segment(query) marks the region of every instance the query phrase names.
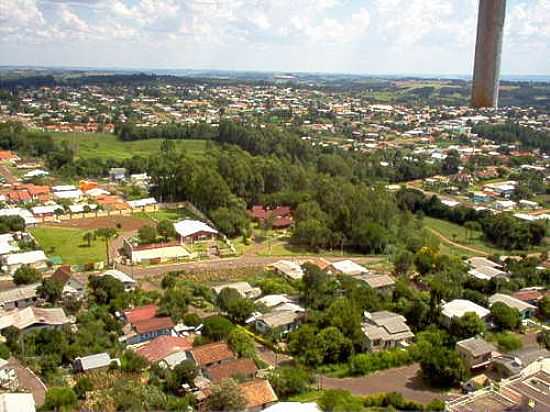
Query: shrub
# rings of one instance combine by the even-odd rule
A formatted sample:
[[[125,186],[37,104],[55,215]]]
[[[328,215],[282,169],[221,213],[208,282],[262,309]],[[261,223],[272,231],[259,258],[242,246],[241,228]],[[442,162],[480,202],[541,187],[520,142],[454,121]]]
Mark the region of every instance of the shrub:
[[[350,370],[353,375],[365,375],[380,370],[406,365],[412,363],[414,360],[408,350],[395,349],[394,350],[372,353],[367,353],[355,355],[350,358]]]
[[[500,350],[507,352],[519,349],[522,347],[522,342],[520,338],[512,333],[502,333],[497,336],[497,343]]]

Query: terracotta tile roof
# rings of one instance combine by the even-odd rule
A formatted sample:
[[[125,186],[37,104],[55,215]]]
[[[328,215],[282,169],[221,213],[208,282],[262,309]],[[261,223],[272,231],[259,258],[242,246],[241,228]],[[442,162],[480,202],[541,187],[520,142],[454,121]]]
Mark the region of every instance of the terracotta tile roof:
[[[10,200],[14,202],[21,202],[28,201],[32,200],[31,196],[27,190],[16,190],[18,191],[13,191],[8,193],[7,195]]]
[[[174,352],[191,350],[192,344],[188,339],[184,337],[164,336],[160,336],[147,343],[147,344],[136,349],[136,353],[143,357],[152,363],[158,362]]]
[[[226,343],[222,342],[217,342],[215,343],[207,344],[192,349],[191,353],[196,362],[200,366],[204,366],[213,363],[233,358],[233,353]]]
[[[262,380],[258,379],[249,382],[243,383],[239,385],[242,393],[245,398],[247,402],[247,408],[250,409],[262,407],[265,405],[278,401],[278,399],[273,389],[267,380]]]
[[[206,372],[209,377],[214,383],[218,383],[225,379],[227,379],[237,375],[255,375],[257,368],[255,363],[250,359],[244,358],[234,360],[220,364],[215,365],[207,368]]]
[[[528,290],[524,291],[519,291],[512,294],[513,297],[522,301],[526,302],[533,301],[537,301],[543,298],[543,294],[540,291],[536,290]]]
[[[9,160],[15,158],[16,156],[14,153],[8,150],[9,151],[0,151],[0,160]]]
[[[128,311],[125,311],[124,314],[129,323],[133,323],[137,321],[141,321],[150,319],[155,317],[157,312],[157,306],[154,304],[145,305]]]
[[[137,333],[141,334],[149,332],[156,331],[163,329],[166,329],[174,327],[174,323],[170,317],[153,317],[155,318],[148,319],[132,322],[132,324],[135,329]]]
[[[52,279],[60,282],[64,284],[69,280],[71,273],[71,267],[67,265],[66,266],[62,266],[57,269],[51,277]]]

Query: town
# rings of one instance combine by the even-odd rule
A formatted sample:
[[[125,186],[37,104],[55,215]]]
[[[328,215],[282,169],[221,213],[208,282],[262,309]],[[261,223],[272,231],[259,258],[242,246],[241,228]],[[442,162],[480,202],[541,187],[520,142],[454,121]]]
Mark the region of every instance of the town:
[[[466,85],[458,81],[397,80],[373,85],[375,92],[327,83],[317,84],[290,77],[264,82],[117,74],[66,79],[47,77],[6,81],[0,95],[0,230],[0,335],[0,397],[30,410],[175,410],[358,411],[390,407],[400,410],[545,410],[550,408],[550,293],[549,227],[550,217],[550,107],[542,98],[535,107],[505,106],[500,109],[473,109],[460,102],[441,104],[431,92],[459,99]],[[405,94],[420,92],[417,100],[398,102]],[[525,87],[520,83],[503,86],[512,92]],[[548,93],[543,82],[530,93]]]

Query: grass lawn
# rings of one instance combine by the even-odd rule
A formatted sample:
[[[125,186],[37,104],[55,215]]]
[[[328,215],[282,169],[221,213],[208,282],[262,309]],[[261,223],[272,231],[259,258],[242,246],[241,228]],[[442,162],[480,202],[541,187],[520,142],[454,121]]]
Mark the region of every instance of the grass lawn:
[[[40,246],[45,252],[48,257],[59,256],[63,259],[63,263],[70,264],[83,264],[106,260],[106,250],[105,243],[100,240],[95,240],[91,242],[91,247],[87,247],[87,242],[82,238],[87,231],[73,228],[59,228],[50,226],[48,227],[37,227],[29,230],[39,243]]]
[[[174,222],[184,219],[195,219],[202,220],[189,210],[185,208],[179,209],[160,209],[154,212],[148,212],[138,213],[133,216],[142,217],[154,221],[158,222],[164,220],[168,220]]]
[[[116,135],[105,133],[71,133],[55,132],[51,134],[56,142],[66,141],[72,147],[74,147],[77,156],[83,158],[97,158],[122,160],[131,157],[135,155],[148,156],[159,151],[163,139],[155,139],[141,140],[129,142],[120,141]],[[177,147],[185,147],[190,154],[200,156],[206,151],[207,142],[204,140],[174,140]]]

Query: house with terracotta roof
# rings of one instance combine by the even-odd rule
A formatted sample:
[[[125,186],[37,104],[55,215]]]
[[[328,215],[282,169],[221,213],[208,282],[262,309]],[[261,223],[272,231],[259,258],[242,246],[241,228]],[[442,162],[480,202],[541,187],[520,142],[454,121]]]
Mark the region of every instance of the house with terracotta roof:
[[[279,206],[274,209],[270,209],[260,205],[254,205],[248,212],[252,219],[260,223],[264,222],[268,219],[272,219],[272,229],[285,229],[289,227],[294,223],[292,215],[292,211],[290,207],[286,206]]]
[[[0,162],[13,162],[19,160],[19,158],[14,152],[7,150],[1,150],[0,153]]]
[[[143,306],[124,312],[124,316],[128,323],[125,328],[125,334],[124,339],[128,345],[132,345],[147,341],[163,335],[171,335],[174,324],[170,317],[157,317],[157,306],[153,304]]]
[[[278,398],[270,384],[269,381],[261,379],[257,379],[248,382],[242,383],[239,386],[242,394],[246,401],[246,411],[251,412],[259,411],[277,402]]]
[[[247,379],[247,380],[251,379],[255,376],[258,369],[255,363],[252,359],[244,358],[239,358],[224,363],[211,366],[205,369],[204,373],[206,377],[216,384],[221,383],[223,380],[232,378]]]
[[[234,356],[233,352],[225,342],[216,342],[192,348],[191,353],[192,358],[198,367],[204,370],[205,369],[212,366],[226,363],[233,360]]]
[[[135,349],[136,353],[146,359],[151,363],[161,362],[174,353],[190,351],[192,347],[192,342],[185,337],[167,336],[160,336]]]

